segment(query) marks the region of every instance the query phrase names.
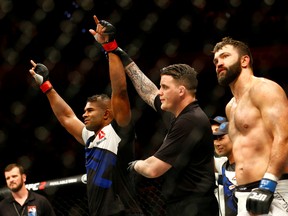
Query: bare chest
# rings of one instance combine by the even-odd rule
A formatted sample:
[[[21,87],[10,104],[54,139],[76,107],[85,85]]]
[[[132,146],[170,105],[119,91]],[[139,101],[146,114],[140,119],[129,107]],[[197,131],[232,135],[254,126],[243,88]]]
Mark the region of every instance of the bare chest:
[[[249,99],[250,98],[243,98],[237,101],[235,99],[233,100],[230,112],[229,120],[231,127],[232,127],[231,132],[238,133],[245,135],[247,133],[253,128],[254,128],[258,121],[260,117],[260,114],[258,109],[254,106],[253,105]]]

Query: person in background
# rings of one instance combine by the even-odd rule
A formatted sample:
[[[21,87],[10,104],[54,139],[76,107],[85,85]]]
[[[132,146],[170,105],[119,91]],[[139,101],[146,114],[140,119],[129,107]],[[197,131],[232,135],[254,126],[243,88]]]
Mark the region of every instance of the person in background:
[[[198,216],[203,215],[215,216],[219,214],[218,204],[214,192],[215,186],[213,135],[208,117],[200,107],[196,98],[196,94],[198,82],[197,77],[197,72],[187,64],[173,64],[161,69],[161,74],[160,89],[150,80],[145,75],[123,50],[119,48],[114,38],[115,34],[114,28],[111,24],[103,20],[99,21],[95,15],[94,17],[98,31],[89,30],[108,54],[111,52],[116,53],[121,59],[126,71],[138,93],[144,101],[160,114],[163,115],[167,114],[171,118],[170,127],[166,136],[162,144],[156,153],[144,160],[138,160],[130,162],[128,169],[132,172],[136,172],[148,178],[156,178],[160,176],[164,176],[164,182],[162,188],[163,193],[166,199],[166,211],[168,216]],[[98,33],[105,37],[103,40],[99,40]]]
[[[85,147],[87,182],[88,208],[91,216],[123,216],[134,215],[132,216],[144,215],[136,197],[133,184],[128,177],[127,164],[131,159],[134,160],[135,130],[131,112],[126,83],[126,77],[123,66],[119,60],[118,56],[109,52],[108,57],[111,86],[111,98],[106,94],[100,94],[89,97],[84,108],[83,118],[83,122],[79,119],[72,109],[62,98],[53,87],[49,80],[49,72],[47,67],[42,64],[37,64],[31,60],[32,67],[29,71],[42,91],[47,97],[51,107],[55,115],[63,127],[81,144]]]
[[[212,132],[213,132],[218,129],[220,124],[224,122],[227,122],[227,118],[222,116],[217,116],[213,118],[210,118],[211,128],[212,126]]]
[[[237,216],[237,202],[234,196],[234,191],[237,184],[235,174],[235,163],[232,150],[233,146],[228,134],[228,130],[229,122],[224,122],[219,125],[220,126],[213,131],[214,141],[215,152],[217,152],[218,157],[215,157],[215,171],[219,174],[218,181],[218,201],[221,207],[221,214],[227,216]],[[224,203],[224,208],[222,207]]]
[[[11,163],[5,167],[4,174],[6,181],[7,186],[11,192],[11,194],[3,199],[0,203],[0,215],[3,216],[56,216],[53,208],[51,204],[46,197],[33,191],[27,189],[25,184],[27,176],[26,175],[23,166],[15,163]]]
[[[221,168],[219,173],[215,168],[215,175],[217,188],[215,190],[215,195],[218,201],[219,207],[219,215],[225,215],[225,211],[224,192],[222,178]],[[227,118],[223,116],[217,116],[215,117],[210,119],[211,128],[213,133],[219,129],[220,124],[227,121]],[[215,147],[215,140],[214,138],[214,143],[215,159],[215,163],[220,164],[219,166],[221,167],[223,163],[225,163],[226,162],[228,158],[224,156],[220,157],[217,152],[217,150]]]
[[[213,61],[216,68],[216,72],[219,84],[223,86],[229,86],[233,96],[226,106],[225,110],[229,123],[229,136],[233,144],[233,154],[235,162],[235,170],[237,182],[237,186],[235,190],[235,195],[238,200],[238,216],[266,214],[264,215],[287,216],[288,212],[288,128],[287,120],[288,118],[288,102],[286,93],[280,85],[273,81],[262,77],[255,77],[253,71],[253,59],[249,47],[241,41],[235,40],[230,37],[224,37],[221,41],[216,44],[213,49],[214,57]]]

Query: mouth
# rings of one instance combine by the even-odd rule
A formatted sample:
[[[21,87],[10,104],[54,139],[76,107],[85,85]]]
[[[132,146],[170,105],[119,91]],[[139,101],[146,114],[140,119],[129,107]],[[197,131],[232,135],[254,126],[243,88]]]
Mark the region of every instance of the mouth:
[[[222,68],[218,70],[217,71],[218,76],[223,72],[226,70],[223,68]]]
[[[221,71],[218,73],[218,77],[222,75],[220,74],[224,73]]]
[[[223,151],[223,148],[217,148],[218,151],[221,152]]]

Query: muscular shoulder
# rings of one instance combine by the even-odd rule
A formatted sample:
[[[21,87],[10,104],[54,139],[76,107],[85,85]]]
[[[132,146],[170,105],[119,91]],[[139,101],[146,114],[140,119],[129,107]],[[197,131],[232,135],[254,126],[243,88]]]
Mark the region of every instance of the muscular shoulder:
[[[284,99],[286,100],[286,94],[281,86],[277,83],[271,80],[265,78],[261,78],[255,77],[254,78],[253,84],[249,92],[249,96],[254,102],[265,103],[265,102],[270,103],[275,100]]]
[[[257,94],[258,93],[275,93],[281,91],[279,92],[284,93],[284,91],[281,86],[277,83],[271,80],[264,78],[254,77],[254,80],[253,85],[250,92],[251,93]]]

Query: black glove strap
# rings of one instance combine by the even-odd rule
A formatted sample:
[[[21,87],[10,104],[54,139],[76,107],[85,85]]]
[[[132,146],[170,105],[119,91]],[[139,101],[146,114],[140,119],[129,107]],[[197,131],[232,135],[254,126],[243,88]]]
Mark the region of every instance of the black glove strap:
[[[134,61],[128,56],[128,54],[119,47],[116,47],[118,48],[114,50],[111,52],[117,55],[118,55],[122,62],[124,66],[125,67],[131,63],[132,62]]]

